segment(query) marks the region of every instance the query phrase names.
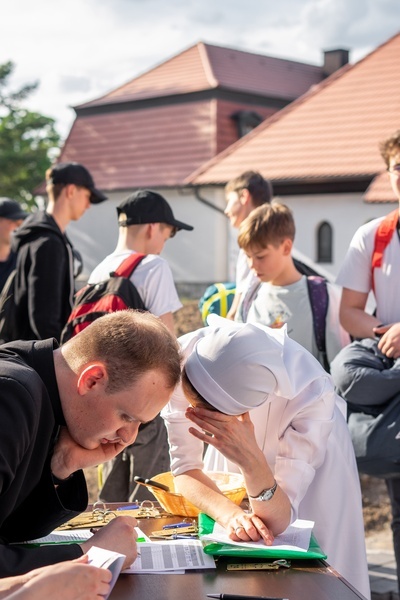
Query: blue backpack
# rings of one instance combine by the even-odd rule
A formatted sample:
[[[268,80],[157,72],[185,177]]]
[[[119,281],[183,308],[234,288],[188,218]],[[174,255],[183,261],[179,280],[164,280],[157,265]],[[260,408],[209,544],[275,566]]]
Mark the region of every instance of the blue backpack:
[[[206,323],[206,319],[209,314],[216,314],[225,318],[232,304],[235,293],[235,283],[229,282],[224,283],[216,283],[209,286],[205,291],[198,304],[204,325]]]

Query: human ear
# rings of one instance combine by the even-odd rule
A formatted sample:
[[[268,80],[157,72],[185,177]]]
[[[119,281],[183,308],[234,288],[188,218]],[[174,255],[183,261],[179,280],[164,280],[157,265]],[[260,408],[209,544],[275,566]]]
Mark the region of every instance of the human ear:
[[[242,189],[240,192],[239,196],[239,200],[242,205],[246,205],[250,203],[251,203],[251,197],[250,192],[246,189]]]
[[[284,240],[282,245],[283,253],[286,256],[290,255],[292,251],[293,245],[293,241],[290,239],[288,238]]]
[[[75,184],[67,184],[64,189],[65,189],[65,193],[67,198],[69,198],[73,197],[76,191],[77,187]]]
[[[147,224],[146,234],[146,238],[150,240],[151,239],[153,238],[155,230],[156,224],[154,223],[151,223]]]
[[[108,379],[106,370],[104,366],[100,363],[96,364],[90,364],[83,368],[78,377],[77,388],[79,394],[84,395],[89,392],[93,391],[97,387],[104,387]]]

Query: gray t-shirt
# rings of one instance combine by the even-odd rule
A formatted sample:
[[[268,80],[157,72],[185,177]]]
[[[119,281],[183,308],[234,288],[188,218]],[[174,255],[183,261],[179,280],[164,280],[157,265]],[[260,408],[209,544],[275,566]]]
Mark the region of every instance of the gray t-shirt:
[[[249,289],[239,307],[236,320],[241,322],[260,323],[273,328],[279,328],[287,324],[287,334],[317,357],[318,353],[314,339],[312,315],[309,298],[306,278],[304,275],[300,280],[287,286],[276,286],[265,282],[261,284],[255,284]]]
[[[306,276],[302,276],[301,280],[286,286],[276,286],[266,282],[262,283],[254,281],[243,295],[234,320],[240,322],[259,323],[274,328],[279,328],[286,324],[288,335],[306,349],[323,364],[323,358],[317,347],[314,333],[313,320]],[[341,348],[350,343],[350,337],[340,324],[339,319],[339,306],[341,289],[328,282],[327,287],[329,300],[325,326],[327,360],[331,362]]]

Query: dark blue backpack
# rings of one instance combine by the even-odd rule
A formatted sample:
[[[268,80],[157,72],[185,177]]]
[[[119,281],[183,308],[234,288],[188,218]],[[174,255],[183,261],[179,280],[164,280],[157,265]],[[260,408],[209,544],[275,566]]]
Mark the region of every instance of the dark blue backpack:
[[[329,302],[329,299],[326,279],[320,276],[307,276],[308,291],[312,313],[314,333],[317,347],[322,356],[324,369],[329,372],[329,363],[327,358],[326,345],[326,320]]]

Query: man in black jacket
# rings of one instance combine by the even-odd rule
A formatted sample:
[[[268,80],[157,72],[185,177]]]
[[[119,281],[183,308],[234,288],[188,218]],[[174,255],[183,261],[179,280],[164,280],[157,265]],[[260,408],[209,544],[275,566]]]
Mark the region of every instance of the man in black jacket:
[[[17,543],[46,535],[58,526],[86,509],[88,499],[85,478],[82,470],[113,458],[135,439],[140,425],[153,419],[166,404],[180,376],[180,353],[177,341],[160,321],[149,313],[127,310],[104,316],[59,348],[54,339],[11,342],[0,347],[0,577],[20,574],[41,566],[79,557],[93,545],[120,552],[127,556],[126,567],[136,559],[135,530],[136,520],[129,517],[114,519],[86,542],[78,544],[29,548]]]
[[[22,339],[26,340],[54,338],[60,340],[61,332],[71,311],[74,292],[74,279],[80,271],[81,265],[80,257],[73,249],[72,245],[65,232],[66,228],[71,221],[78,220],[90,206],[106,200],[106,196],[96,189],[91,175],[85,167],[77,163],[58,163],[46,172],[48,203],[45,211],[39,211],[29,216],[14,235],[12,248],[17,254],[16,276],[14,284],[14,300],[16,308],[15,327],[11,339]]]
[[[15,253],[11,251],[11,236],[13,231],[22,224],[23,220],[29,215],[22,208],[18,202],[9,198],[3,197],[0,200],[0,291],[3,289],[8,277],[15,267],[16,261],[16,257]]]

